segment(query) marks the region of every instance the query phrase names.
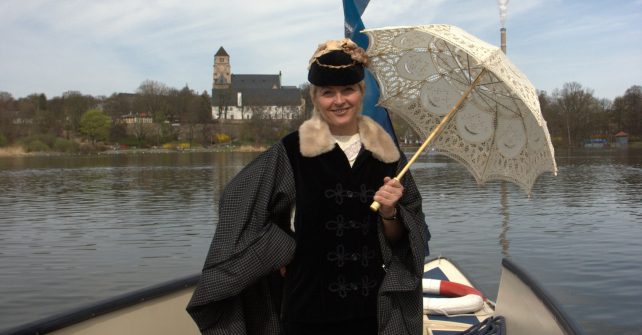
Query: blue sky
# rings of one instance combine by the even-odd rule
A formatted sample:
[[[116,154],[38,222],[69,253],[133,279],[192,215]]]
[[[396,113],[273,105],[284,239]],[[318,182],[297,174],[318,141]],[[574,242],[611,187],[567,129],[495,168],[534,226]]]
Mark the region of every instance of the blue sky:
[[[209,1],[181,0],[152,1],[144,0],[103,1],[39,0],[0,0],[0,91],[7,91],[17,98],[33,93],[44,93],[51,98],[73,89],[89,95],[109,95],[115,92],[134,92],[143,80],[154,80],[176,88],[186,85],[199,92],[211,89],[213,56],[221,45],[231,56],[232,72],[238,74],[275,74],[281,71],[283,84],[297,86],[306,82],[307,61],[319,42],[341,37],[344,31],[341,0],[213,0]],[[508,56],[526,75],[537,89],[551,93],[568,82],[575,81],[594,91],[595,97],[612,99],[623,94],[631,85],[642,85],[642,0],[597,1],[592,0],[512,0],[508,3],[506,20]],[[404,25],[442,23],[455,25],[490,43],[499,45],[500,20],[497,0],[371,0],[362,18],[367,28]]]

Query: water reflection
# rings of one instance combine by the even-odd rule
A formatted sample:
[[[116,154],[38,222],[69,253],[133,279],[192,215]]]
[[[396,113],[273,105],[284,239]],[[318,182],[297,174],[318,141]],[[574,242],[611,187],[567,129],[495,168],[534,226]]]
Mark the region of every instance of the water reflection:
[[[499,242],[501,246],[502,250],[502,255],[505,257],[510,257],[509,250],[510,243],[507,237],[507,234],[509,230],[509,224],[510,216],[508,206],[508,192],[507,187],[505,181],[500,181],[500,189],[501,201],[500,199],[501,208],[500,212],[502,217],[502,221],[501,232],[499,236]]]
[[[206,154],[174,154],[133,156],[23,157],[15,159],[0,159],[0,209],[0,262],[4,265],[0,277],[0,323],[2,328],[46,316],[52,313],[193,272],[201,266],[215,226],[217,195],[230,178],[256,154]]]

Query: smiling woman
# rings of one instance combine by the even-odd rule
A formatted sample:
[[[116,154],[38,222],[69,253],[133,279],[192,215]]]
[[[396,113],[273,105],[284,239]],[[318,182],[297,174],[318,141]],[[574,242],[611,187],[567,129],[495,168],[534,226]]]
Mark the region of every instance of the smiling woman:
[[[310,61],[308,79],[313,86],[311,92],[314,108],[312,117],[252,162],[229,183],[221,198],[219,221],[203,271],[203,275],[188,306],[188,310],[203,333],[330,334],[375,334],[379,333],[420,334],[422,325],[421,280],[427,233],[419,194],[411,175],[401,181],[389,178],[405,163],[405,159],[386,131],[374,121],[361,113],[364,88],[364,68],[368,61],[364,51],[351,40],[345,39],[322,43]],[[382,204],[378,213],[371,211],[369,206],[375,200]],[[244,315],[246,310],[253,310],[255,315]],[[378,318],[378,311],[387,317]]]
[[[311,91],[313,103],[323,118],[328,124],[332,133],[336,135],[352,135],[358,133],[358,117],[361,111],[364,88],[364,84],[354,84],[345,86],[329,86],[321,87],[313,86]]]

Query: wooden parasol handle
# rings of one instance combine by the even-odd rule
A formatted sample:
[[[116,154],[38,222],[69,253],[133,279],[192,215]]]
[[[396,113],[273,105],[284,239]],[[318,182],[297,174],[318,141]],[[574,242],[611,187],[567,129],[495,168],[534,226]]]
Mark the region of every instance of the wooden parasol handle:
[[[456,103],[435,128],[424,142],[418,149],[412,157],[394,179],[400,181],[402,178],[426,147],[432,143],[436,137],[440,135],[443,130],[463,102],[478,83],[482,76],[487,71],[484,67],[481,72],[476,77]],[[381,205],[376,200],[370,206],[371,211],[377,212]]]

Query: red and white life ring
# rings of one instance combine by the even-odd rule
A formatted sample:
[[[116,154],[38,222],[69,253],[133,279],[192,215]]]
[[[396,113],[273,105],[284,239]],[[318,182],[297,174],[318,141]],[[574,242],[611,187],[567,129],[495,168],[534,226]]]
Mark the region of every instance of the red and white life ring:
[[[486,300],[481,292],[472,287],[458,283],[433,279],[424,278],[422,281],[423,291],[425,293],[437,294],[449,298],[437,297],[424,297],[423,302],[424,314],[430,314],[451,315],[471,313],[475,312],[483,308],[484,301]]]

